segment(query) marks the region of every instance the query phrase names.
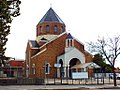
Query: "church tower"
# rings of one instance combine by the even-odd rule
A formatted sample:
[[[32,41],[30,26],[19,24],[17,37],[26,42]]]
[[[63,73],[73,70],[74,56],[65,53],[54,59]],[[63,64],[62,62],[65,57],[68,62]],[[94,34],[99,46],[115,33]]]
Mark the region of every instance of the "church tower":
[[[65,52],[67,52],[73,49],[74,47],[74,39],[70,33],[69,32],[66,39],[66,43]]]
[[[51,7],[39,22],[36,27],[36,41],[39,42],[45,40],[43,41],[48,41],[55,38],[56,36],[61,34],[61,33],[65,32],[65,24],[64,23],[60,18],[54,11]]]

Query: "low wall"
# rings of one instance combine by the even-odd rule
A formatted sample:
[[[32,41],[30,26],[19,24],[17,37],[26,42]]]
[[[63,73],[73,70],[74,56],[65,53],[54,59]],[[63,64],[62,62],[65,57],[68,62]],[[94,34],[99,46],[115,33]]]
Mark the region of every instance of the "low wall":
[[[0,85],[35,85],[44,84],[44,79],[38,78],[33,78],[35,79],[31,78],[0,78]]]
[[[14,78],[0,78],[0,85],[5,85],[16,84],[17,82],[18,81]]]
[[[44,84],[44,79],[38,78],[26,78],[22,79],[24,78],[20,78],[18,79],[17,80],[17,84],[28,85],[26,84],[31,85],[29,84],[38,85],[36,84],[40,85],[38,84]]]

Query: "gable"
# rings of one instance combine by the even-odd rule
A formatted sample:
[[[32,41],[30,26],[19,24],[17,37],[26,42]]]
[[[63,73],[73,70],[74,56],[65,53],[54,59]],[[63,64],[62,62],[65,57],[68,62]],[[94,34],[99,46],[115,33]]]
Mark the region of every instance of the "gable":
[[[63,53],[65,46],[65,41],[67,36],[65,31],[64,33],[63,33],[59,35],[55,38],[50,41],[49,41],[44,44],[39,48],[40,50],[37,54],[32,57],[34,57],[40,55],[41,53],[42,51],[42,53],[47,50],[48,54],[51,54],[51,52],[54,53],[54,52],[57,53]]]
[[[81,63],[85,63],[85,57],[84,53],[80,52],[77,48],[72,48],[71,50],[65,53],[64,54],[57,57],[57,61],[59,61],[61,58],[65,64],[66,65],[70,63],[67,63],[71,61],[69,60],[72,60],[74,58],[75,58],[79,59]]]
[[[56,40],[62,36],[68,33],[64,32],[63,33],[57,36],[55,37],[57,38],[54,38],[49,41],[40,47],[41,48],[45,46],[46,45],[47,45],[52,42]]]

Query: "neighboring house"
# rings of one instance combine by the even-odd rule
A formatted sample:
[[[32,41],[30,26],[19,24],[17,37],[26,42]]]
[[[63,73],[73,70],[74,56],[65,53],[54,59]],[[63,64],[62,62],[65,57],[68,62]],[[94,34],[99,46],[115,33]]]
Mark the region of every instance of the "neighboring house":
[[[120,69],[116,69],[115,71],[116,73],[120,73]]]
[[[24,68],[24,60],[9,60],[7,63],[5,68],[7,69],[5,71],[8,77],[23,77],[24,71],[23,72]]]
[[[85,50],[84,44],[82,43],[74,37],[69,33],[66,32],[66,28],[65,24],[60,18],[54,11],[51,7],[39,22],[36,27],[36,39],[34,40],[28,40],[27,46],[26,49],[26,57],[25,61],[26,63],[25,67],[26,71],[26,77],[42,77],[46,76],[43,74],[45,74],[50,78],[56,77],[60,77],[61,76],[61,72],[65,72],[64,73],[63,77],[71,77],[71,67],[73,67],[75,65],[81,64],[88,63],[92,61],[92,55],[90,54],[86,51]],[[73,23],[75,23],[74,21]],[[58,69],[59,68],[61,69]]]

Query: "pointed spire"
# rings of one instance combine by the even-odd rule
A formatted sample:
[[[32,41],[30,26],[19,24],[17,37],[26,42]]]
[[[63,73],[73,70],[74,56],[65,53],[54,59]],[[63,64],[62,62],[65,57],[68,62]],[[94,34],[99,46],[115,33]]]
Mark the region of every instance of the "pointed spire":
[[[56,22],[64,24],[64,23],[60,18],[54,11],[51,7],[50,8],[40,21],[38,24],[40,24],[44,22]]]
[[[69,39],[73,39],[72,35],[69,33],[68,34],[67,38]]]

